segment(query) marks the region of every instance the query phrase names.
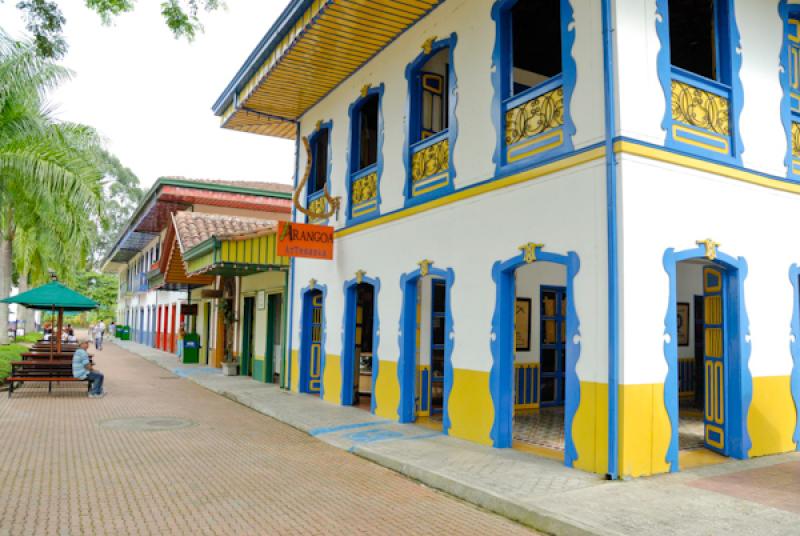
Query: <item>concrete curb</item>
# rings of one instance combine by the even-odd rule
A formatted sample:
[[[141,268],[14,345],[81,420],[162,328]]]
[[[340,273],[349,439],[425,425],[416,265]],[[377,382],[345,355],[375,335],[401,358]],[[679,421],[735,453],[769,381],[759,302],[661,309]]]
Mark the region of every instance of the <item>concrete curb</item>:
[[[359,456],[424,484],[492,512],[543,532],[551,534],[574,536],[598,535],[596,528],[591,528],[573,519],[569,519],[541,508],[526,506],[503,498],[484,489],[477,488],[447,476],[403,462],[392,457],[375,452],[366,447],[357,447],[349,451]],[[607,534],[617,534],[612,531]]]

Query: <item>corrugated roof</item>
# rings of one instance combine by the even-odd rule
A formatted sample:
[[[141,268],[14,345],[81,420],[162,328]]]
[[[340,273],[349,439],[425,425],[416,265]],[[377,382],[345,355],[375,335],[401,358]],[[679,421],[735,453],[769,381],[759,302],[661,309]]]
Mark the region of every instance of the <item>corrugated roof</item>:
[[[385,47],[445,0],[291,0],[287,7],[213,105],[214,114],[221,117],[222,126],[230,129],[291,139],[296,135],[295,122],[316,103],[370,60]]]
[[[272,220],[192,212],[185,211],[174,214],[175,227],[181,250],[185,252],[212,237],[223,238],[249,234],[264,231],[277,230],[277,222]]]

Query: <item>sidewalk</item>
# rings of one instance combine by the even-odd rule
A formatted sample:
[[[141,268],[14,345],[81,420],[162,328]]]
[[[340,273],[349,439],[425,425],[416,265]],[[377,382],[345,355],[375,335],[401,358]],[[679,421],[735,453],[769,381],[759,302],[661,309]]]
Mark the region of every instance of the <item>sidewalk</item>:
[[[448,437],[416,425],[402,425],[376,417],[364,411],[323,402],[316,397],[286,392],[273,385],[260,383],[246,377],[223,377],[219,370],[196,365],[181,365],[175,355],[131,342],[116,341],[119,346],[201,386],[305,432],[325,442],[368,459],[436,488],[542,531],[558,534],[786,534],[800,531],[800,454],[795,453],[727,463],[626,482],[609,482],[596,475],[566,468],[558,462],[516,451],[493,449]]]

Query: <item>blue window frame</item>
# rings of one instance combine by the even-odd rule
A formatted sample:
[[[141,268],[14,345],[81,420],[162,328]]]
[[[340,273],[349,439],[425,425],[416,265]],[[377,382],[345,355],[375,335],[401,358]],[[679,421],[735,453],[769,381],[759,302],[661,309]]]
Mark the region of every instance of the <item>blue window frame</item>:
[[[563,405],[565,400],[566,339],[566,325],[567,303],[566,287],[540,286],[540,383],[539,390],[541,407]]]
[[[788,142],[787,147],[786,162],[789,179],[800,180],[800,6],[788,4],[786,0],[781,1],[781,13],[784,23],[784,35],[783,50],[781,58],[782,69],[781,80],[784,91],[784,96],[782,106],[782,114]]]
[[[406,128],[405,159],[407,174],[405,192],[405,206],[421,203],[453,191],[455,171],[452,156],[458,131],[455,113],[457,101],[457,81],[453,59],[454,50],[457,42],[457,36],[454,32],[449,38],[437,41],[430,39],[423,44],[423,51],[406,69],[406,77],[409,83],[409,98]]]
[[[373,88],[367,86],[363,87],[361,97],[349,107],[350,127],[350,152],[348,158],[348,223],[354,223],[377,216],[379,212],[380,200],[380,180],[383,168],[383,156],[382,151],[384,126],[381,107],[384,85]]]
[[[309,147],[311,155],[311,168],[306,188],[307,206],[312,212],[323,213],[328,209],[324,195],[326,186],[329,180],[331,164],[331,143],[332,121],[319,122],[315,130],[309,137]]]
[[[737,51],[739,36],[735,21],[733,2],[729,0],[657,0],[658,11],[657,30],[661,43],[658,63],[659,75],[665,96],[665,115],[663,123],[667,146],[703,157],[738,163],[742,152],[741,138],[738,133],[738,120],[741,110],[743,94],[739,77],[742,56]]]
[[[537,161],[549,158],[573,149],[572,138],[576,130],[569,111],[576,80],[576,66],[572,53],[575,37],[573,10],[569,0],[496,0],[492,10],[492,16],[496,23],[497,35],[493,56],[494,71],[493,80],[495,93],[494,122],[498,132],[495,160],[498,170],[513,171]]]

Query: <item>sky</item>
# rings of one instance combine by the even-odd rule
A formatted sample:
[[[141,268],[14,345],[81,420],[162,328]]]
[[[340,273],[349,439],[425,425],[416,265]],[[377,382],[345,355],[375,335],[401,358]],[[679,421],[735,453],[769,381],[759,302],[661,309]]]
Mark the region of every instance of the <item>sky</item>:
[[[156,0],[138,0],[134,12],[121,15],[109,26],[103,26],[97,14],[85,7],[84,0],[58,0],[67,20],[65,35],[70,50],[61,63],[75,72],[73,78],[51,94],[50,103],[59,119],[87,124],[97,129],[106,141],[108,149],[138,176],[144,187],[150,187],[160,176],[282,182],[291,183],[294,164],[294,142],[223,129],[210,108],[286,5],[287,0],[227,0],[227,9],[201,15],[205,29],[192,43],[174,38],[161,17]],[[0,1],[0,27],[15,37],[23,35],[24,22],[14,0]]]

